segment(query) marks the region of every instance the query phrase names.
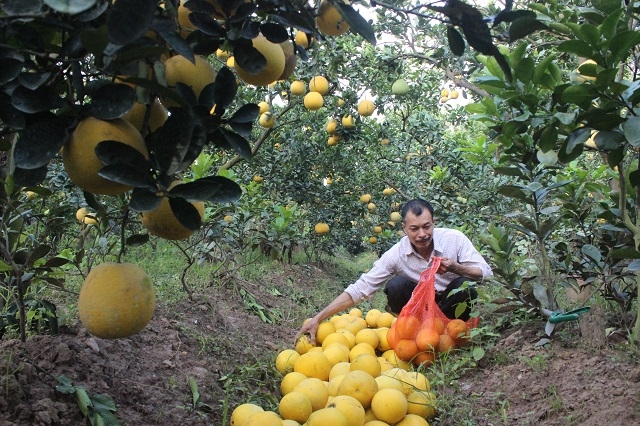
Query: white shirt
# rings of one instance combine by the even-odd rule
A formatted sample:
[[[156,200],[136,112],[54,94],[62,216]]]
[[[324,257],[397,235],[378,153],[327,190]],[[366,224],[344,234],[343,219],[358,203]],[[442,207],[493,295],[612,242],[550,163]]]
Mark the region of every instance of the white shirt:
[[[434,248],[429,259],[425,260],[421,255],[417,253],[406,236],[384,253],[373,265],[371,270],[361,275],[357,281],[348,286],[345,290],[356,303],[369,298],[384,285],[387,280],[393,276],[400,276],[418,283],[421,273],[428,268],[434,256],[451,258],[461,264],[478,267],[482,270],[483,278],[493,275],[490,267],[482,256],[475,248],[470,240],[459,230],[444,228],[433,228],[433,236]],[[436,291],[443,291],[450,282],[459,277],[456,273],[448,272],[446,274],[435,274],[435,285]]]

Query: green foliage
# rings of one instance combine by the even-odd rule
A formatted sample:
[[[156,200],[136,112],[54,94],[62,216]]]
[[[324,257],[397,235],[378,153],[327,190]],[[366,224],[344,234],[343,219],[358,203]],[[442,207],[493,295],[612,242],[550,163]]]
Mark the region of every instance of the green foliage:
[[[90,396],[84,388],[80,386],[75,386],[69,378],[65,376],[58,376],[57,381],[56,390],[61,393],[66,394],[71,394],[75,396],[78,406],[84,416],[92,426],[98,425],[113,426],[119,425],[120,423],[115,415],[116,407],[112,398],[104,394],[98,394]]]

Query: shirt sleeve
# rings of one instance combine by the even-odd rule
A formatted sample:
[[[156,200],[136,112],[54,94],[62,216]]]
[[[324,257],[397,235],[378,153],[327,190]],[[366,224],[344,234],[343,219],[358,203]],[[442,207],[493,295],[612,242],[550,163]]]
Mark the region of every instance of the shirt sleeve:
[[[473,245],[473,244],[464,234],[460,233],[460,242],[458,252],[458,262],[465,265],[477,267],[482,270],[483,279],[494,274],[493,273],[489,265],[483,257]]]
[[[386,252],[375,262],[369,271],[361,275],[359,279],[344,290],[349,294],[356,304],[365,299],[368,299],[373,296],[375,292],[381,289],[387,280],[396,274],[395,260],[398,255],[393,248]]]

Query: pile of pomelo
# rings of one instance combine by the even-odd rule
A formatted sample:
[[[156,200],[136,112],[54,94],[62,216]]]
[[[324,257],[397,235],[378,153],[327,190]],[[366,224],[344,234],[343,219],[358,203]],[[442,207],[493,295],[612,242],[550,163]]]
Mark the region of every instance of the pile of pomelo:
[[[414,370],[411,363],[399,359],[389,343],[387,336],[392,325],[397,319],[389,313],[375,309],[369,310],[365,316],[359,308],[352,308],[349,313],[337,314],[319,325],[315,346],[306,335],[299,339],[294,349],[285,349],[279,352],[274,366],[283,376],[280,388],[282,396],[277,411],[270,411],[252,403],[245,403],[236,407],[232,413],[230,424],[234,426],[287,426],[296,425],[319,426],[425,426],[436,414],[436,396],[430,389],[429,379],[421,372]]]

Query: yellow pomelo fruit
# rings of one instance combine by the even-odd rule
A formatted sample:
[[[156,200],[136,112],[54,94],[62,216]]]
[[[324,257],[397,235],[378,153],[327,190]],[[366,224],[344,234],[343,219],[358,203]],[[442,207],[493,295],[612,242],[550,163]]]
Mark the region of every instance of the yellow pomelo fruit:
[[[422,373],[418,371],[407,371],[407,377],[409,377],[411,385],[414,387],[414,390],[426,391],[430,391],[430,383],[427,377]]]
[[[360,202],[365,204],[370,202],[371,200],[371,195],[369,194],[364,194],[360,196]]]
[[[376,355],[375,354],[375,348],[366,343],[358,343],[353,346],[350,351],[349,358],[350,356],[350,360],[352,363],[355,359],[355,358],[362,354]]]
[[[328,146],[336,146],[338,143],[340,139],[341,138],[337,135],[332,135],[332,136],[328,138],[327,143]]]
[[[304,48],[304,49],[308,49],[310,44],[309,36],[305,33],[302,31],[296,31],[295,36],[295,40],[296,44]]]
[[[457,90],[452,90],[449,96],[451,100],[452,99],[457,99],[459,95],[459,94]]]
[[[354,336],[354,338],[356,334],[363,329],[367,328],[367,324],[365,319],[361,317],[354,317],[352,316],[347,323],[344,328],[346,330],[350,331]]]
[[[342,118],[342,126],[345,128],[353,128],[355,125],[355,121],[351,115],[347,115]]]
[[[423,418],[418,415],[412,414],[407,414],[403,419],[395,424],[395,426],[429,426],[429,423]]]
[[[148,123],[149,131],[153,132],[163,125],[168,118],[168,112],[158,99],[155,99],[153,103],[149,106],[136,102],[134,105],[122,118],[128,121],[136,127],[139,131],[143,130],[144,119],[147,112],[147,108],[150,108]]]
[[[406,371],[410,370],[411,366],[411,363],[403,360],[399,358],[393,349],[389,349],[381,355],[396,368],[400,368]]]
[[[381,313],[377,320],[377,326],[378,328],[383,327],[390,327],[392,324],[395,317],[390,313],[388,312],[384,312],[382,313]]]
[[[321,345],[325,338],[336,331],[335,328],[334,324],[331,323],[327,321],[324,321],[319,324],[316,334],[316,342]]]
[[[338,395],[348,395],[358,400],[364,408],[368,408],[374,395],[379,391],[374,377],[362,370],[355,370],[346,374],[338,388]]]
[[[401,222],[402,221],[402,217],[400,213],[398,212],[392,212],[390,215],[390,219],[395,223]]]
[[[408,403],[404,393],[395,389],[381,389],[373,397],[371,403],[371,408],[374,414],[377,418],[390,424],[394,424],[402,419],[407,413]]]
[[[333,367],[334,366],[339,363],[349,361],[349,350],[343,345],[335,343],[328,346],[323,352]],[[331,378],[331,371],[329,376]]]
[[[377,317],[381,314],[380,310],[374,308],[368,311],[365,316],[365,319],[369,327],[374,328],[378,327],[377,326]]]
[[[437,406],[437,400],[434,393],[427,391],[414,391],[407,394],[408,408],[408,414],[415,414],[419,416],[430,420],[435,417]]]
[[[395,189],[388,187],[390,188],[385,188],[383,191],[383,195],[388,196],[390,196],[394,194],[395,193]]]
[[[334,397],[338,395],[338,390],[339,386],[346,374],[341,374],[329,379],[330,380],[328,386],[329,397]]]
[[[264,178],[262,176],[258,175],[254,175],[252,179],[254,182],[259,183],[263,182]]]
[[[308,420],[305,424],[305,426],[349,426],[348,421],[345,415],[339,410],[335,408],[323,408],[313,412],[310,416]]]
[[[195,63],[181,55],[175,55],[166,60],[164,64],[165,66],[166,82],[169,87],[173,87],[178,83],[182,83],[190,87],[198,98],[205,86],[214,82],[217,74],[217,73],[210,63],[198,55],[195,55]],[[178,102],[168,99],[163,99],[163,104],[167,106],[179,106]]]
[[[292,82],[290,86],[290,91],[292,95],[298,96],[302,96],[306,91],[306,86],[304,82],[299,80],[295,80],[297,81]]]
[[[276,370],[282,374],[283,376],[295,370],[293,366],[296,360],[300,357],[299,353],[292,349],[284,349],[277,355],[275,363]]]
[[[373,228],[373,232],[377,234],[383,233],[382,232],[383,230],[381,226],[374,226]]]
[[[192,235],[194,231],[182,225],[174,214],[171,208],[168,197],[163,197],[159,206],[153,210],[141,213],[141,221],[143,225],[151,234],[167,240],[183,240]],[[204,218],[204,202],[199,201],[190,203],[197,211],[201,220]],[[180,181],[175,181],[170,185],[169,190],[183,183]]]
[[[96,220],[96,216],[94,213],[90,213],[86,208],[82,207],[76,211],[76,215],[75,216],[77,220],[81,223],[85,225],[98,225],[98,221]]]
[[[338,122],[334,119],[330,119],[327,123],[326,130],[328,134],[332,135],[336,134],[338,126]]]
[[[293,391],[282,397],[279,403],[279,414],[284,419],[294,420],[301,423],[305,422],[313,411],[311,403],[307,395],[301,392],[297,392]]]
[[[341,329],[336,331],[336,333],[344,335],[347,339],[348,343],[347,345],[349,349],[352,349],[355,345],[355,335],[349,330],[345,329]]]
[[[217,49],[216,52],[216,57],[222,60],[226,60],[225,61],[230,57],[230,53],[227,51],[221,49]]]
[[[293,392],[302,392],[308,397],[311,402],[313,411],[316,411],[326,406],[329,397],[328,388],[321,379],[313,378],[307,378],[299,383],[293,388]]]
[[[369,243],[372,244],[377,244],[378,240],[378,238],[374,236],[373,236],[369,238]]]
[[[354,316],[359,318],[363,318],[363,313],[361,309],[357,308],[353,308],[349,310],[349,315]]]
[[[268,128],[273,128],[275,125],[275,119],[272,113],[270,112],[266,112],[262,114],[261,113],[259,120],[259,124],[261,127]]]
[[[282,418],[276,413],[272,411],[265,411],[256,413],[248,417],[242,426],[282,426]]]
[[[322,96],[320,93],[312,91],[306,94],[303,101],[305,107],[309,110],[316,110],[320,109],[323,105],[324,101]]]
[[[373,203],[369,203],[367,206],[367,208],[371,211],[372,211],[375,209],[376,205]]]
[[[330,372],[329,379],[330,380],[338,376],[347,374],[351,371],[350,368],[350,362],[346,361],[343,361],[338,363],[333,366]]]
[[[356,333],[356,344],[365,343],[375,349],[378,345],[380,340],[378,334],[375,329],[369,328],[364,328]]]
[[[392,364],[387,361],[384,357],[380,356],[378,356],[378,360],[380,364],[381,368],[381,374],[384,372],[389,370],[394,367]]]
[[[308,353],[322,353],[323,351],[322,347],[316,346],[312,348],[311,348],[306,352]]]
[[[390,140],[387,138],[383,138],[380,143],[383,145],[388,145],[390,144]]]
[[[259,108],[259,113],[260,115],[270,111],[270,104],[264,101],[262,101],[258,103]]]
[[[300,426],[300,423],[296,421],[288,419],[284,419],[283,421],[282,419],[282,426]]]
[[[330,344],[335,343],[339,343],[344,345],[350,350],[352,346],[349,340],[346,336],[341,333],[335,332],[325,337],[322,344],[323,349],[327,348]],[[335,328],[335,323],[334,326]]]
[[[153,315],[155,307],[155,295],[152,282],[148,276],[139,266],[128,263],[115,263],[105,262],[92,269],[85,279],[80,290],[78,301],[78,312],[81,322],[92,335],[101,338],[110,339],[128,337],[141,331],[149,322]]]
[[[337,395],[328,402],[327,408],[335,408],[342,412],[347,419],[348,426],[364,426],[365,410],[362,406],[359,401],[352,397],[347,395]]]
[[[329,88],[329,83],[327,79],[323,76],[318,76],[312,77],[309,83],[309,92],[316,92],[324,95],[328,92]]]
[[[375,379],[378,386],[379,390],[386,389],[396,389],[404,394],[404,386],[402,382],[396,378],[383,374],[382,374],[375,378]]]
[[[124,119],[105,121],[92,117],[88,117],[79,122],[63,149],[63,165],[71,181],[80,188],[90,193],[106,195],[119,195],[133,188],[132,187],[111,181],[98,176],[98,172],[105,166],[96,156],[95,149],[100,142],[110,140],[120,142],[132,147],[141,153],[147,159],[148,154],[143,137],[133,125]]]
[[[230,68],[235,68],[235,58],[232,56],[230,56],[226,61],[226,66]]]
[[[316,233],[321,235],[324,234],[328,233],[330,229],[328,224],[323,222],[320,222],[315,225],[314,230]]]
[[[251,403],[244,403],[235,408],[231,414],[230,423],[231,426],[242,426],[248,418],[252,415],[257,413],[264,412],[263,408],[255,404]]]
[[[304,334],[306,335],[301,335],[298,339],[295,346],[295,350],[301,355],[307,353],[309,349],[313,348],[314,346],[311,342],[308,335]]]
[[[188,0],[181,0],[177,10],[177,19],[180,26],[182,30],[187,30],[185,31],[180,31],[182,37],[185,38],[188,36],[189,32],[193,31],[197,29],[189,19],[189,14],[192,12],[183,5]]]
[[[369,374],[374,378],[380,375],[381,371],[381,367],[377,357],[375,354],[363,353],[354,358],[351,362],[350,371],[354,371],[359,370],[367,372]]]
[[[406,395],[413,391],[413,387],[411,385],[411,380],[407,374],[407,370],[403,368],[399,367],[395,367],[381,374],[387,376],[399,381],[403,387],[403,393]]]
[[[285,395],[293,391],[294,388],[301,382],[308,378],[303,374],[298,372],[292,371],[284,376],[284,377],[280,384],[280,390],[282,395]]]
[[[223,219],[225,222],[229,223],[233,222],[233,216],[231,215],[225,215]]]
[[[294,44],[289,40],[286,41],[279,44],[283,51],[285,58],[285,65],[283,71],[277,80],[283,81],[288,79],[293,73],[297,64],[297,57],[295,53]]]
[[[389,426],[388,423],[378,420],[377,420],[373,419],[375,420],[370,420],[366,422],[363,426]],[[372,416],[374,417],[373,413]]]
[[[370,100],[362,100],[358,105],[358,113],[362,116],[367,117],[372,115],[375,109],[375,104]]]
[[[379,338],[379,343],[376,349],[382,353],[383,353],[393,348],[392,347],[391,345],[388,341],[387,336],[389,329],[388,327],[382,327],[376,329],[376,332]]]
[[[335,7],[326,0],[323,0],[320,4],[317,17],[316,18],[316,24],[319,31],[326,35],[333,36],[338,36],[349,30],[350,26]]]
[[[233,65],[238,75],[244,82],[257,86],[265,86],[277,80],[283,72],[285,68],[285,55],[281,46],[277,44],[269,41],[261,34],[252,40],[253,47],[261,53],[266,58],[266,65],[263,70],[255,74],[241,68],[237,62]]]
[[[301,355],[294,363],[294,371],[299,372],[310,378],[314,377],[327,382],[329,378],[329,372],[331,371],[332,365],[325,355],[321,352],[315,352],[307,351],[307,353]]]

